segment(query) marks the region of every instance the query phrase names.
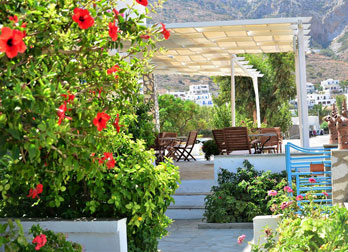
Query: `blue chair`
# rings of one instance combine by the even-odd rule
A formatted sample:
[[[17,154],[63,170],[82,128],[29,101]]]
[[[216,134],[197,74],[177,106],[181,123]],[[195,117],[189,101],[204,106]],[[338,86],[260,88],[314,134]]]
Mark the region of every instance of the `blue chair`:
[[[307,192],[312,191],[317,196],[324,196],[323,191],[329,194],[327,198],[321,197],[321,199],[316,199],[313,201],[325,205],[332,205],[332,196],[331,189],[332,191],[331,176],[331,149],[327,148],[305,148],[297,146],[291,143],[287,143],[285,147],[286,157],[286,165],[288,180],[288,185],[293,189],[293,181],[296,181],[296,195],[302,195],[304,198]],[[299,206],[301,207],[301,203],[310,202],[304,199],[298,202]],[[314,178],[316,182],[311,183],[308,178]],[[322,170],[318,171],[317,167],[322,167]]]

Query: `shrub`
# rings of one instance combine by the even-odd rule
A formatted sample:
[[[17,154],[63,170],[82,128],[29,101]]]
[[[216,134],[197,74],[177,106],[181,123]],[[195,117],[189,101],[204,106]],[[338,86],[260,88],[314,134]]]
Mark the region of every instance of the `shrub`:
[[[143,15],[137,10],[138,2],[120,10],[117,0],[99,1],[9,0],[4,4],[0,4],[1,42],[0,51],[0,217],[48,217],[71,218],[82,217],[127,218],[129,251],[156,251],[157,239],[166,234],[166,227],[170,221],[164,214],[172,199],[179,177],[177,168],[167,162],[153,168],[154,153],[146,150],[143,139],[148,134],[149,126],[139,112],[139,79],[151,70],[149,63],[151,57],[158,49],[155,43],[168,35],[162,25],[145,26],[144,22],[149,9]],[[7,45],[16,45],[15,50],[4,50],[4,39],[13,33],[18,34]],[[133,130],[135,123],[139,130]],[[86,13],[79,18],[81,11]]]
[[[203,143],[202,150],[204,152],[206,161],[207,160],[210,160],[210,157],[213,155],[217,155],[219,154],[219,150],[217,145],[215,141],[213,140],[208,140]]]
[[[201,135],[203,136],[201,137],[212,137],[213,135],[211,130],[209,129],[203,129],[199,130],[198,134]]]
[[[140,100],[138,104],[136,104],[136,117],[137,115],[136,121],[131,121],[130,125],[129,126],[129,133],[132,134],[134,139],[141,139],[145,141],[145,144],[147,148],[148,148],[153,145],[156,137],[156,135],[154,131],[155,126],[153,122],[152,117],[149,113],[151,108],[151,104],[145,104],[143,101],[143,96],[139,96]]]
[[[265,229],[265,233],[266,243],[261,245],[257,244],[252,246],[252,252],[267,251],[273,252],[282,251],[320,251],[324,252],[329,251],[348,251],[348,210],[340,205],[330,206],[324,206],[313,202],[318,197],[312,192],[308,192],[305,197],[310,203],[302,203],[303,208],[299,209],[296,198],[289,196],[283,199],[286,206],[282,211],[278,205],[279,211],[275,211],[283,214],[277,230]]]
[[[4,246],[5,251],[9,251],[32,252],[39,250],[43,252],[82,252],[83,250],[82,246],[76,243],[72,242],[66,240],[65,234],[61,233],[55,233],[49,230],[44,230],[38,225],[33,225],[30,230],[29,233],[33,235],[33,239],[29,242],[28,241],[21,224],[19,220],[15,220],[15,222],[9,219],[7,224],[0,224],[0,247]],[[47,241],[42,243],[38,245],[35,239],[36,237],[44,235],[43,239]]]
[[[322,128],[326,133],[328,130],[328,122],[325,121],[321,123],[323,124],[320,125],[321,130]]]
[[[246,160],[244,162],[244,168],[237,168],[237,173],[230,172],[224,169],[221,169],[218,175],[218,186],[213,186],[211,192],[213,193],[205,198],[205,210],[204,217],[207,222],[225,223],[234,222],[248,222],[258,215],[264,215],[271,214],[270,208],[268,206],[268,201],[273,200],[270,196],[266,196],[268,191],[277,188],[281,188],[286,184],[285,179],[285,174],[272,173],[269,171],[264,172],[256,171],[252,165]]]

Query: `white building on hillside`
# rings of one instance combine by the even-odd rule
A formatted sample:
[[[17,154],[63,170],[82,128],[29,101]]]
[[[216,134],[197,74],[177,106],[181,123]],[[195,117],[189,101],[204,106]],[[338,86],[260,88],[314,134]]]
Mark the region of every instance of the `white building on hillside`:
[[[209,86],[207,85],[190,85],[188,94],[187,95],[188,100],[191,100],[201,106],[213,106],[212,97],[209,91]]]
[[[315,85],[311,83],[307,82],[306,86],[307,92],[307,94],[311,94],[315,92]]]
[[[338,93],[343,91],[339,84],[339,80],[328,79],[326,80],[325,80],[321,82],[321,86],[322,86],[324,91],[329,90],[331,94],[332,93]]]
[[[177,91],[175,92],[168,92],[168,94],[172,95],[177,98],[181,98],[182,100],[186,100],[188,99],[187,94],[187,92]]]
[[[321,104],[324,106],[335,104],[336,100],[331,98],[329,91],[327,90],[328,91],[324,93],[312,94],[307,94],[307,102],[309,107],[314,107],[312,106],[317,105]]]
[[[331,106],[331,105],[336,103],[336,100],[332,98],[331,99],[330,90],[326,90],[325,92],[317,93],[313,93],[307,94],[307,103],[309,108],[311,108],[315,105],[317,105],[321,104],[325,107],[326,106]],[[290,101],[290,104],[293,104],[297,109],[297,99]]]

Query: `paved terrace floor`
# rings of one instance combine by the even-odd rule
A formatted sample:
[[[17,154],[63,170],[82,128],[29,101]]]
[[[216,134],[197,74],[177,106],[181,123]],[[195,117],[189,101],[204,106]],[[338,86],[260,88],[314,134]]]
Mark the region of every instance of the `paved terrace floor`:
[[[181,180],[214,180],[214,167],[213,156],[210,161],[206,161],[203,154],[201,150],[201,145],[196,145],[195,150],[194,148],[193,154],[197,161],[183,162],[185,161],[175,162],[175,166],[176,165],[180,167],[180,176]],[[318,136],[310,138],[310,147],[321,147],[325,144],[329,143],[329,135],[324,135],[322,136]],[[284,153],[286,143],[290,142],[296,145],[300,146],[300,139],[293,139],[289,140],[283,140],[283,151]],[[229,155],[238,154],[248,154],[248,151],[235,151]]]
[[[201,220],[176,220],[168,229],[169,235],[161,240],[159,244],[159,250],[162,252],[245,252],[250,251],[250,247],[247,242],[253,239],[253,229],[198,229],[198,224]],[[247,235],[243,244],[239,245],[237,242],[237,237],[243,234]]]
[[[198,229],[198,224],[202,220],[176,220],[168,229],[169,234],[159,241],[159,248],[161,252],[245,252],[250,251],[250,246],[248,246],[248,241],[252,241],[253,237],[253,229]],[[213,161],[205,161],[203,154],[198,145],[194,151],[194,155],[197,160],[196,162],[176,162],[175,164],[180,167],[180,174],[181,180],[210,180],[214,179],[214,168]],[[320,147],[329,142],[329,135],[310,137],[310,147]],[[237,244],[237,237],[243,234],[247,235],[243,245]],[[284,140],[284,146],[287,142],[291,142],[297,145],[300,145],[300,139],[293,139],[291,140]]]

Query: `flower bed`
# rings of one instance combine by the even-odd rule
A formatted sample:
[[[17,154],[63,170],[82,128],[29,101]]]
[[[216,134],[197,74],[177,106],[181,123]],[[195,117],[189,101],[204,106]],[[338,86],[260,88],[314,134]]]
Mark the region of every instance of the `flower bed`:
[[[344,207],[339,205],[331,206],[318,204],[314,202],[318,197],[313,191],[307,192],[304,198],[302,195],[292,196],[293,190],[286,186],[283,190],[289,194],[287,196],[281,195],[281,203],[273,203],[272,208],[275,214],[282,213],[278,224],[278,228],[272,229],[266,226],[264,230],[265,241],[259,244],[255,240],[256,244],[252,244],[252,252],[267,251],[273,252],[280,251],[348,251],[348,210]],[[309,202],[302,202],[301,209],[297,203],[307,199]],[[308,178],[309,183],[314,183],[315,178]],[[324,197],[328,197],[327,193],[323,191]],[[270,190],[270,194],[274,194]]]
[[[244,168],[238,168],[236,173],[230,172],[224,169],[221,169],[218,175],[218,186],[214,186],[211,191],[213,193],[205,198],[205,211],[204,216],[207,222],[225,223],[234,222],[250,222],[255,216],[271,214],[270,207],[269,207],[274,200],[271,195],[265,197],[268,191],[274,188],[281,189],[286,183],[284,174],[271,173],[270,171],[264,172],[256,171],[252,165],[246,160],[244,162]]]

